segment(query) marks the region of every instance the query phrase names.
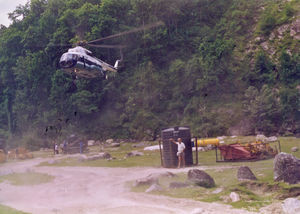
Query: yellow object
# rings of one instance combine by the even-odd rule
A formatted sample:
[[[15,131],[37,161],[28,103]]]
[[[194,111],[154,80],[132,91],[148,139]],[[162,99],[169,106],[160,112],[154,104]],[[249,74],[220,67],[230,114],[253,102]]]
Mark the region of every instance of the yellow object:
[[[212,138],[208,139],[199,139],[197,140],[197,144],[200,148],[201,147],[209,145],[215,145],[215,146],[219,145],[220,141],[218,138]]]

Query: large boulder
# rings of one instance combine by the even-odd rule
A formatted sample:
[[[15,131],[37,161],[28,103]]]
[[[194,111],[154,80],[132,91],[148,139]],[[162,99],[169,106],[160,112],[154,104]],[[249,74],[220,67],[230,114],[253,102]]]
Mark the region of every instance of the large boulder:
[[[299,183],[300,179],[300,160],[294,157],[293,155],[285,153],[281,153],[277,155],[276,156],[274,160],[274,180],[277,181],[282,181],[286,182],[290,184],[294,184]]]
[[[212,177],[205,172],[201,170],[197,169],[192,169],[188,171],[188,181],[190,181],[195,184],[199,186],[210,188],[215,186],[215,183]]]
[[[257,180],[257,179],[253,173],[250,169],[250,168],[246,166],[242,166],[240,167],[239,168],[237,174],[237,176],[238,180],[242,181],[243,180]]]
[[[282,206],[282,210],[283,208],[284,213],[289,214],[291,214],[300,213],[300,200],[296,198],[288,198],[284,200]]]

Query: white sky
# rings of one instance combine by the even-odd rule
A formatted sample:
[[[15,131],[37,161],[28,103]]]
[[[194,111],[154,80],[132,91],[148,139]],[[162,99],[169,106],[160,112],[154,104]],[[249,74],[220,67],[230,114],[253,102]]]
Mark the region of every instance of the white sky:
[[[25,5],[29,0],[0,0],[0,24],[7,26],[10,24],[10,20],[8,18],[8,13],[13,12],[17,6],[21,4],[21,5]]]

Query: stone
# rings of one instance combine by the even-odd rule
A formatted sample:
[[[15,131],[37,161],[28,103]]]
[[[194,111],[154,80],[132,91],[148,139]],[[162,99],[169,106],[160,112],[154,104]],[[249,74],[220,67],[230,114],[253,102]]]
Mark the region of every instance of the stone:
[[[163,190],[161,186],[155,183],[151,185],[145,192],[147,193],[155,191],[162,191]]]
[[[128,158],[129,157],[139,156],[143,156],[145,154],[142,152],[136,151],[132,151],[128,153],[127,153],[126,157]]]
[[[294,157],[293,155],[281,152],[281,153],[275,156],[274,163],[274,180],[277,181],[282,181],[286,182],[290,184],[294,184],[299,183],[300,179],[300,160]]]
[[[275,35],[273,31],[270,35],[269,39],[272,40],[276,39],[275,38]]]
[[[144,148],[144,151],[150,151],[159,150],[159,145],[155,145],[153,146],[149,146]],[[161,149],[163,149],[163,145],[161,145]]]
[[[158,178],[150,175],[151,176],[144,177],[146,178],[137,179],[135,182],[134,186],[148,185],[157,184],[158,184]]]
[[[106,142],[107,144],[111,144],[115,141],[112,139],[107,139]]]
[[[273,136],[266,138],[266,141],[269,142],[273,142],[278,140],[279,139],[275,136]]]
[[[212,191],[212,194],[218,194],[222,192],[223,190],[223,188],[217,188],[216,190]]]
[[[283,25],[279,27],[277,31],[278,33],[278,34],[282,36],[284,32],[285,33],[288,29],[289,27],[288,23],[287,25]]]
[[[190,181],[195,184],[199,186],[210,188],[215,186],[215,183],[212,177],[205,172],[201,170],[197,169],[192,169],[188,171],[188,181]]]
[[[265,42],[261,43],[261,45],[262,49],[266,51],[270,49],[269,48],[268,42]]]
[[[83,155],[81,155],[78,159],[78,161],[82,162],[85,161],[91,161],[101,159],[111,159],[111,155],[110,154],[106,152],[104,152],[94,155],[89,156]]]
[[[120,143],[112,143],[111,142],[110,147],[120,147]]]
[[[173,189],[180,188],[184,188],[189,186],[189,184],[182,182],[172,182],[169,184],[169,188]]]
[[[87,160],[87,156],[85,155],[81,155],[78,157],[78,161],[81,162],[86,161]]]
[[[240,201],[240,196],[235,192],[231,192],[229,196],[232,202],[235,202]]]
[[[300,213],[300,200],[296,198],[288,198],[284,200],[282,204],[282,208],[284,212],[284,213],[289,214],[293,214]]]
[[[99,152],[99,156],[103,159],[109,159],[113,157],[108,153],[106,152],[101,152],[100,154]]]
[[[259,134],[256,136],[256,140],[258,141],[262,141],[265,142],[267,138],[265,135]]]
[[[237,174],[237,177],[239,181],[246,180],[257,180],[257,178],[256,177],[248,166],[243,166],[239,167]]]
[[[148,144],[145,142],[140,142],[140,143],[132,145],[132,147],[136,148],[143,147],[144,147]]]
[[[297,152],[299,150],[298,147],[292,147],[291,150],[293,152]]]
[[[88,146],[94,146],[95,142],[94,140],[88,140]]]

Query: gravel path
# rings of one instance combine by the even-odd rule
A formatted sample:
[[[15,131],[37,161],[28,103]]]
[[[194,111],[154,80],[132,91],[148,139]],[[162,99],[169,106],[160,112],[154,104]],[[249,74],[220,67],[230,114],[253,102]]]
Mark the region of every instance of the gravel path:
[[[115,168],[93,167],[36,167],[40,162],[50,160],[39,158],[25,161],[5,164],[0,167],[0,175],[16,172],[24,172],[31,171],[35,172],[46,173],[55,177],[54,181],[44,184],[29,186],[15,186],[11,185],[7,182],[0,183],[0,203],[23,211],[35,214],[100,214],[112,214],[116,213],[137,214],[157,214],[161,213],[188,214],[193,213],[197,208],[198,213],[209,214],[222,214],[226,213],[235,214],[248,214],[249,212],[242,210],[233,209],[229,206],[221,204],[213,203],[198,202],[186,199],[178,199],[156,195],[130,192],[129,187],[126,187],[125,182],[144,177],[152,173],[156,173],[168,171],[177,173],[183,171],[187,171],[189,168],[181,169],[147,168]],[[206,169],[209,167],[199,167],[199,169]]]

